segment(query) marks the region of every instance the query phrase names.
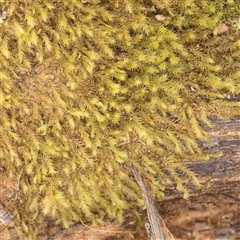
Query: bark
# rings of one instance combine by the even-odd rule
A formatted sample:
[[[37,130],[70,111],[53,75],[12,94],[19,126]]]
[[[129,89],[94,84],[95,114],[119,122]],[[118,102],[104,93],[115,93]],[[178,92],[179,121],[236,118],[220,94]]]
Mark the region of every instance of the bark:
[[[222,151],[223,155],[219,158],[213,158],[208,161],[199,161],[187,163],[189,167],[195,171],[198,175],[203,188],[199,189],[188,183],[187,186],[190,191],[190,196],[188,200],[183,199],[180,193],[173,187],[168,188],[165,192],[166,196],[163,201],[157,203],[158,211],[165,221],[171,233],[178,239],[190,240],[195,239],[222,239],[227,240],[240,238],[240,219],[239,215],[240,209],[240,117],[235,119],[223,120],[215,119],[216,128],[212,130],[208,130],[210,138],[210,142],[202,142],[202,149],[207,152],[217,152]]]
[[[202,148],[205,152],[209,152],[216,153],[220,151],[223,153],[222,157],[214,158],[207,161],[199,161],[186,163],[199,177],[200,181],[203,186],[204,187],[200,190],[196,188],[191,184],[188,184],[188,188],[190,189],[190,194],[194,195],[195,194],[211,192],[212,193],[222,192],[229,193],[238,193],[240,190],[240,117],[238,118],[225,120],[215,119],[214,122],[216,126],[213,130],[208,130],[209,134],[210,140],[209,142],[201,142]],[[164,200],[175,198],[180,196],[181,194],[172,187],[167,189],[166,194],[166,199]]]

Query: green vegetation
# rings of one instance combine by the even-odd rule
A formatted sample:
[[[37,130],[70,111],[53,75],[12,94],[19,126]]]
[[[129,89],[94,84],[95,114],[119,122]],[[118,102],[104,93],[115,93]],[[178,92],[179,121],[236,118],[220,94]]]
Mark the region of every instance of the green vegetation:
[[[126,208],[143,207],[143,202],[140,190],[131,175],[131,165],[139,170],[157,198],[162,198],[165,187],[172,182],[177,183],[177,189],[187,196],[180,174],[184,174],[198,186],[197,176],[184,165],[184,160],[208,159],[209,155],[203,154],[198,145],[198,139],[208,139],[202,125],[213,126],[208,116],[232,117],[240,114],[239,103],[227,101],[227,94],[240,92],[240,58],[239,21],[240,5],[231,0],[180,0],[176,1],[164,0],[74,0],[70,1],[58,0],[28,0],[10,1],[0,0],[0,11],[8,11],[8,17],[0,22],[0,136],[0,166],[6,170],[0,177],[19,180],[18,200],[8,206],[24,239],[35,239],[37,232],[41,229],[45,216],[50,216],[66,227],[80,220],[97,223],[105,217],[120,218]],[[226,23],[230,30],[224,34],[218,35],[220,23]],[[162,15],[164,20],[157,19],[155,15]]]

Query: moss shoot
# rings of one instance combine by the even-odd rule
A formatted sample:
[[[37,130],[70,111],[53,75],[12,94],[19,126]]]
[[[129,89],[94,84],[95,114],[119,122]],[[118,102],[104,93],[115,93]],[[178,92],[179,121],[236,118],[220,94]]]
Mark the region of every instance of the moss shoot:
[[[183,164],[185,160],[207,159],[211,156],[202,152],[197,141],[208,137],[202,126],[214,127],[209,116],[228,117],[240,116],[239,103],[228,101],[227,94],[240,93],[240,25],[239,21],[240,5],[232,0],[110,0],[67,0],[28,0],[10,1],[0,0],[0,137],[0,167],[6,171],[1,172],[1,178],[17,182],[17,199],[7,204],[15,219],[15,225],[23,239],[35,239],[37,234],[41,229],[46,216],[50,216],[65,227],[81,220],[96,223],[102,221],[104,217],[121,218],[125,209],[143,207],[144,203],[138,186],[131,175],[131,167],[135,166],[151,187],[152,193],[158,199],[164,197],[164,190],[168,184],[176,183],[177,188],[187,198],[187,192],[181,179],[183,173],[199,187],[197,176]],[[222,22],[230,28],[226,33],[219,33]]]

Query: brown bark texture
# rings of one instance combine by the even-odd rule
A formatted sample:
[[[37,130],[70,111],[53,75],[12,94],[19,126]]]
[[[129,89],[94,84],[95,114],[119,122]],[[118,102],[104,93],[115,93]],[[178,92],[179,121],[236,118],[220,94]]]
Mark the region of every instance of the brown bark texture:
[[[213,158],[207,161],[193,161],[186,164],[197,173],[203,188],[198,189],[190,183],[187,185],[190,190],[190,197],[186,200],[182,198],[180,193],[176,191],[174,186],[167,189],[165,199],[157,203],[158,211],[168,227],[170,231],[176,239],[190,240],[194,239],[199,240],[227,240],[240,239],[240,118],[226,120],[216,119],[213,120],[216,126],[214,129],[208,130],[210,141],[201,143],[203,150],[207,152],[217,152],[222,151],[223,155],[219,158]]]

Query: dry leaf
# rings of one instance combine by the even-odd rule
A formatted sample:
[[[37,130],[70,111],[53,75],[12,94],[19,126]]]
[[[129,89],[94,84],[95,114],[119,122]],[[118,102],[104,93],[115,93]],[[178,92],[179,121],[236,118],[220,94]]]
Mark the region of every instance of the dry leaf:
[[[171,18],[172,17],[168,17],[158,14],[156,15],[155,16],[155,17],[157,20],[162,22],[166,20],[170,20]]]
[[[229,30],[229,27],[224,23],[223,23],[219,26],[218,31],[218,35],[221,35],[225,33]]]

